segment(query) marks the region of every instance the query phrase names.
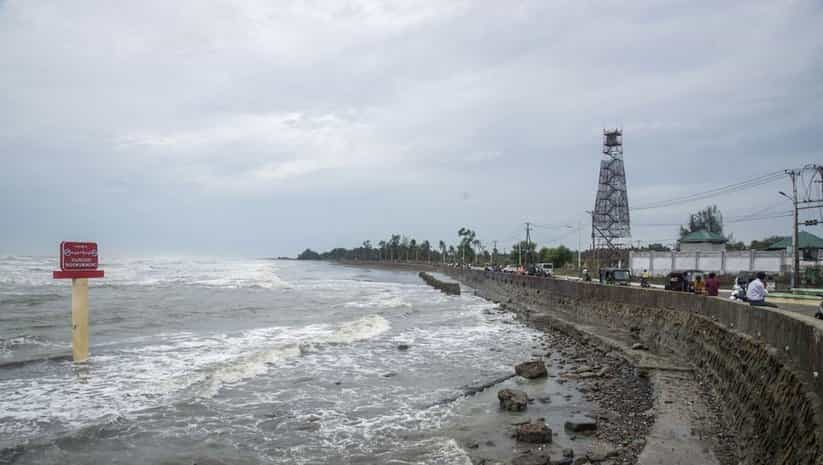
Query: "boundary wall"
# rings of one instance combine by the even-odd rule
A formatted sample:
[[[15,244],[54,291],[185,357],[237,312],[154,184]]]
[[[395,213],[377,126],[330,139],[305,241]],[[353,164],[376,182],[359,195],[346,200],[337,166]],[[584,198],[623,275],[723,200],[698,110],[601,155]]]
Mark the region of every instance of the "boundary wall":
[[[762,271],[777,274],[791,269],[791,257],[783,251],[763,251],[745,250],[738,251],[629,251],[629,265],[633,274],[638,275],[645,269],[649,271],[653,276],[665,276],[673,270],[681,270],[694,269],[721,274],[736,274],[742,271]]]

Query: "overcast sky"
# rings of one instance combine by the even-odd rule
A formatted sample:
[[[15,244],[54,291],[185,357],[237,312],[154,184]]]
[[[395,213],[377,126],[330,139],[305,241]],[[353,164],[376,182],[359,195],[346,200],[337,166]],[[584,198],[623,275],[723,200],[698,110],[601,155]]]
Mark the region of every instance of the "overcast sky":
[[[97,240],[104,251],[121,254],[183,253],[255,256],[294,255],[305,247],[321,249],[383,239],[394,233],[453,244],[458,227],[470,226],[486,244],[495,238],[503,249],[522,237],[523,221],[574,227],[535,230],[540,245],[576,245],[578,221],[585,244],[590,233],[584,210],[593,208],[603,126],[623,127],[629,200],[634,205],[704,190],[782,169],[823,162],[823,5],[818,1],[453,1],[80,1],[0,0],[0,251],[9,254],[52,254],[61,239]],[[673,240],[678,227],[642,225],[685,222],[690,211],[716,202],[727,218],[760,211],[787,212],[790,205],[776,193],[789,187],[787,179],[758,189],[672,208],[632,212],[633,240]],[[789,218],[726,225],[738,240],[790,232]]]

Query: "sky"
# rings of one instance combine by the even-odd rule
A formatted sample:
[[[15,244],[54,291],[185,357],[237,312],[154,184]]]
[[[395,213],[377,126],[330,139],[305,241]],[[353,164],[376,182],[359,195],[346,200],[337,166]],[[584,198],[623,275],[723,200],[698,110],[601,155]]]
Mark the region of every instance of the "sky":
[[[707,190],[773,172],[823,161],[820,139],[823,116],[823,5],[818,1],[548,1],[373,1],[96,1],[0,0],[0,254],[52,254],[61,240],[96,240],[104,253],[293,256],[305,248],[349,247],[399,234],[455,244],[459,227],[473,228],[481,241],[505,249],[524,236],[524,221],[539,224],[532,234],[541,246],[590,242],[589,210],[594,206],[603,127],[623,128],[629,205],[639,205]],[[727,218],[790,211],[790,203],[776,192],[790,189],[789,177],[758,188],[673,207],[632,212],[632,241],[672,242],[691,211],[716,203]],[[743,241],[791,233],[789,217],[727,224],[726,232]]]

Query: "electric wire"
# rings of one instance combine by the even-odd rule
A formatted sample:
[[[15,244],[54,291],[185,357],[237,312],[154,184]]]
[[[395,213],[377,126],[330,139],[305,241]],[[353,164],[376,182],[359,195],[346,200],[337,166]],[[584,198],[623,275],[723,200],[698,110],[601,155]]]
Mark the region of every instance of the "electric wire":
[[[728,194],[761,186],[782,179],[784,175],[784,171],[776,171],[735,183],[701,192],[648,203],[630,208],[630,211],[636,211],[660,208],[706,199],[720,195]]]

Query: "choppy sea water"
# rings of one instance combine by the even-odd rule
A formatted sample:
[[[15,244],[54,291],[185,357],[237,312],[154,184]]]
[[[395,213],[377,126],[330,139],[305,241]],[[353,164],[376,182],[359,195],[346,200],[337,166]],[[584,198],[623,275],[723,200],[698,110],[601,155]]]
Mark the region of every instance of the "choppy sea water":
[[[43,360],[49,356],[70,353],[70,283],[51,279],[54,258],[4,257],[0,259],[0,365],[20,360],[42,360],[0,370],[0,463],[225,464],[394,463],[467,464],[470,458],[461,445],[474,429],[490,428],[483,417],[496,415],[494,393],[452,400],[467,388],[510,373],[514,363],[530,358],[538,332],[511,321],[511,316],[491,311],[494,305],[470,294],[449,297],[425,285],[414,273],[291,261],[204,259],[112,259],[103,264],[107,278],[90,281],[91,361],[85,365]]]

